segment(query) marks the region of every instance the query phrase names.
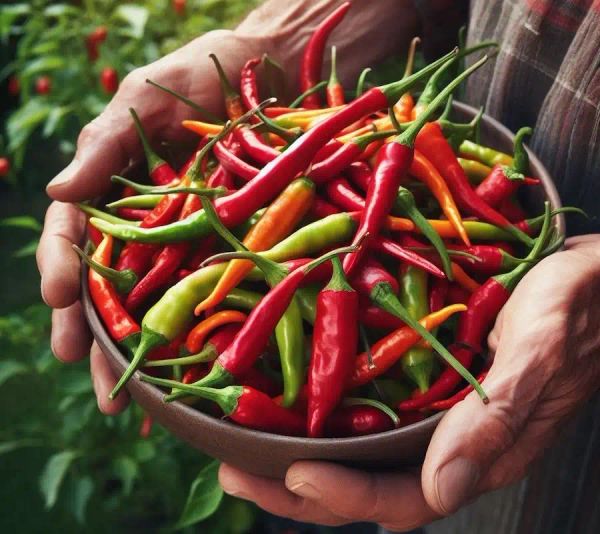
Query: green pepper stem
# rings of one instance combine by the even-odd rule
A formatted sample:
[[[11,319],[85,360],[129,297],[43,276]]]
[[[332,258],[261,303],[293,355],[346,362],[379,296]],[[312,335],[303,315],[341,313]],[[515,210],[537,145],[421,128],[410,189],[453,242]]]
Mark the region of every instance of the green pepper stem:
[[[122,198],[117,200],[106,205],[109,208],[114,209],[122,207],[141,208],[154,208],[160,201],[164,195],[156,194],[143,194],[141,195],[135,195]]]
[[[455,89],[459,84],[487,62],[489,56],[483,56],[480,60],[464,71],[447,85],[431,102],[423,112],[416,119],[406,131],[399,135],[395,141],[401,144],[412,147],[416,137],[421,129],[431,118],[434,112]],[[448,63],[455,61],[453,57],[441,66],[440,69],[448,68]]]
[[[388,406],[382,402],[374,399],[355,397],[347,397],[343,399],[342,405],[347,406],[353,406],[362,405],[374,407],[389,416],[392,421],[395,428],[398,428],[400,424],[400,419],[398,415]]]
[[[305,98],[321,90],[327,86],[328,81],[321,81],[316,84],[308,89],[297,97],[288,107],[293,109],[298,108]]]
[[[207,375],[190,386],[198,387],[227,386],[231,385],[233,378],[233,376],[216,361]],[[186,391],[184,391],[183,384],[176,383],[175,387],[176,389],[164,397],[164,402],[170,402],[186,396]]]
[[[138,226],[140,221],[132,221],[120,218],[83,203],[77,203],[77,205],[81,211],[92,217],[108,222],[112,224],[118,224],[130,226]]]
[[[148,168],[150,174],[158,167],[166,163],[166,162],[155,153],[152,148],[147,137],[140,120],[134,108],[129,108],[129,111],[133,119],[135,127],[141,142],[146,157]]]
[[[421,41],[420,37],[416,36],[411,41],[409,48],[405,70],[403,75],[403,79],[409,77],[413,73],[416,50]]]
[[[161,186],[155,186],[136,183],[118,175],[114,175],[110,178],[113,182],[122,184],[130,187],[136,191],[145,194],[154,195],[158,195],[182,193],[187,193],[206,196],[213,198],[224,195],[228,192],[227,188],[221,186],[214,188],[186,187],[180,186],[169,187]],[[113,207],[112,203],[109,207]]]
[[[86,265],[113,285],[118,292],[124,294],[129,292],[137,284],[137,276],[132,269],[118,270],[112,268],[101,264],[90,257],[82,250],[77,245],[73,244],[72,247]]]
[[[143,375],[139,378],[145,382],[168,388],[175,388],[187,393],[212,401],[218,404],[226,416],[234,412],[238,404],[238,400],[243,393],[243,386],[230,386],[220,389],[206,387],[196,386],[189,384],[184,384],[178,381],[158,378],[147,375]],[[168,396],[164,396],[166,402]]]
[[[333,86],[339,84],[339,80],[337,76],[337,48],[334,44],[331,48],[331,65],[330,76],[328,82],[328,86]]]
[[[366,79],[368,75],[372,70],[370,67],[366,67],[368,68],[363,69],[358,79],[356,88],[355,93],[355,98],[359,97],[363,94],[365,85]]]
[[[428,342],[437,353],[469,383],[473,386],[481,398],[483,402],[487,404],[489,400],[485,392],[474,376],[425,328],[416,320],[412,318],[406,309],[399,301],[389,283],[380,283],[375,286],[372,291],[370,297],[375,304],[389,313],[399,318],[420,335],[424,340]]]
[[[523,144],[524,142],[524,137],[532,135],[533,131],[530,127],[524,127],[519,129],[514,139],[514,151],[512,169],[517,173],[524,175],[529,172],[529,159],[528,154]]]
[[[144,367],[157,367],[181,365],[190,365],[214,361],[219,356],[215,348],[212,344],[207,344],[202,351],[196,354],[178,358],[165,359],[159,360],[152,360],[145,362]]]
[[[220,81],[221,89],[224,93],[225,97],[230,99],[239,97],[239,94],[235,90],[231,84],[224,71],[220,62],[217,57],[213,52],[209,54],[210,59],[214,62],[218,75]]]
[[[329,283],[325,286],[324,291],[342,291],[353,292],[354,290],[348,281],[345,275],[342,264],[338,256],[334,256],[331,260],[333,270],[331,279],[330,279]]]
[[[379,139],[384,139],[392,135],[397,134],[398,131],[401,131],[401,127],[398,123],[399,130],[385,130],[377,131],[355,137],[351,142],[359,146],[363,150],[371,143]]]
[[[441,66],[429,79],[417,102],[416,106],[421,107],[428,106],[439,93],[438,85],[448,70],[455,64],[458,59],[458,55]]]
[[[160,84],[149,79],[144,80],[149,84],[173,96],[184,103],[189,107],[193,109],[197,112],[202,115],[207,119],[214,123],[219,124],[223,124],[223,120],[216,115],[206,109],[183,95],[172,89],[166,87]]]
[[[256,114],[262,122],[261,124],[252,126],[254,128],[258,126],[262,126],[269,132],[276,134],[287,142],[292,143],[302,135],[302,131],[296,128],[292,129],[288,129],[281,126],[275,121],[272,120],[261,112],[259,112]]]

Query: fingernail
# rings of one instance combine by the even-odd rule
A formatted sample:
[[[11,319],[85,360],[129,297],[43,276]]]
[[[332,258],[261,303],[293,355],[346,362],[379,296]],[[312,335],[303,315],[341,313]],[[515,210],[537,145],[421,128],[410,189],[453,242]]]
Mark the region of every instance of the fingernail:
[[[463,457],[457,457],[442,466],[436,473],[436,481],[435,486],[439,504],[442,511],[447,514],[455,511],[473,494],[480,475],[478,466],[471,461]]]
[[[79,169],[80,163],[77,159],[73,159],[69,165],[54,178],[48,183],[47,188],[50,188],[63,185],[68,182],[72,179],[72,175]]]
[[[241,488],[234,482],[229,480],[220,480],[221,488],[222,486],[223,491],[229,495],[239,498],[246,499],[248,498]]]
[[[320,499],[321,495],[320,491],[314,486],[303,481],[299,481],[288,486],[288,489],[292,492],[302,497],[307,498],[312,500],[316,500]]]

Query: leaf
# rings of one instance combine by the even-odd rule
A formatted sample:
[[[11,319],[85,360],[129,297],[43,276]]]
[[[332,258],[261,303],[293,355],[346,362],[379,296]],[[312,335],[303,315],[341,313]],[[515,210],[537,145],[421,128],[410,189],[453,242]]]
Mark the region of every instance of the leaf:
[[[150,441],[146,440],[137,441],[134,445],[134,455],[138,462],[143,463],[148,461],[152,459],[156,454],[156,448]]]
[[[38,125],[46,119],[52,108],[40,98],[33,98],[9,116],[6,128],[9,140],[9,144],[8,151],[15,153],[25,142]]]
[[[44,55],[52,52],[56,52],[59,47],[58,41],[46,41],[36,45],[30,50],[30,54],[35,55]]]
[[[39,239],[34,239],[18,249],[11,255],[15,258],[20,258],[32,256],[36,253],[39,243]]]
[[[0,8],[0,35],[3,37],[7,37],[11,31],[13,25],[16,19],[21,16],[26,15],[30,12],[30,6],[25,3],[13,4],[4,6]]]
[[[24,363],[14,360],[5,360],[0,362],[0,386],[11,378],[20,374],[24,374],[28,371],[28,367]]]
[[[74,6],[71,6],[67,4],[56,4],[48,7],[44,10],[44,14],[48,17],[59,17],[65,15],[80,15],[80,10]]]
[[[67,450],[62,452],[52,455],[46,464],[40,478],[39,483],[40,490],[44,497],[46,509],[51,509],[56,502],[61,485],[68,470],[72,462],[78,457],[79,453],[72,450]]]
[[[21,448],[41,445],[40,440],[28,439],[23,439],[19,440],[16,440],[4,442],[0,442],[0,455],[8,453]]]
[[[73,106],[62,106],[52,109],[48,116],[42,133],[43,137],[47,138],[54,134],[56,130],[66,115],[67,115],[73,110]]]
[[[131,458],[127,456],[118,456],[113,463],[113,470],[116,476],[120,479],[123,486],[123,492],[126,496],[130,495],[133,488],[133,484],[138,475],[138,467],[136,462]]]
[[[59,56],[44,56],[27,63],[21,74],[22,77],[29,77],[37,74],[59,69],[63,68],[65,65],[65,61],[63,57]]]
[[[84,524],[85,520],[85,513],[87,505],[94,491],[94,484],[92,478],[88,476],[86,476],[77,480],[74,485],[72,499],[72,510],[77,520],[80,524]]]
[[[143,36],[145,28],[149,15],[148,10],[144,7],[132,4],[125,4],[119,6],[115,12],[115,16],[127,22],[131,28],[130,35],[138,40]]]
[[[0,227],[4,227],[23,228],[30,229],[41,233],[42,228],[41,224],[33,217],[24,215],[25,216],[18,216],[5,218],[0,220]]]
[[[217,474],[219,466],[218,460],[213,460],[201,470],[198,476],[192,483],[182,514],[174,528],[177,529],[182,529],[205,519],[214,513],[217,509],[223,497],[223,491],[218,482]]]

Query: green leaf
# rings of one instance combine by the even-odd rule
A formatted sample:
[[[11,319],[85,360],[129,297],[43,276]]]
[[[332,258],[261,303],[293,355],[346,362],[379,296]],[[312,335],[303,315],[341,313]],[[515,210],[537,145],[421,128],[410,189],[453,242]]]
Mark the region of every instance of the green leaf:
[[[42,444],[39,440],[29,439],[22,439],[20,440],[16,440],[4,442],[0,442],[0,455],[8,453],[21,448],[32,446],[38,446]]]
[[[132,4],[119,5],[114,15],[128,23],[131,29],[130,34],[133,38],[139,39],[143,36],[145,28],[149,15],[148,10],[144,7]]]
[[[46,464],[40,478],[39,483],[40,490],[44,497],[46,509],[51,509],[56,502],[60,488],[70,466],[75,459],[79,456],[78,452],[71,450],[67,450],[62,452],[52,455]]]
[[[65,66],[65,59],[60,56],[44,56],[27,63],[21,74],[24,77],[29,77],[37,74],[51,71],[61,69]]]
[[[18,17],[26,15],[30,12],[30,6],[25,3],[13,4],[0,7],[0,35],[3,37],[7,37],[10,33],[14,23]]]
[[[52,108],[40,98],[33,98],[9,116],[6,128],[9,140],[8,151],[14,153],[22,146],[38,125],[44,121],[50,112]]]
[[[196,479],[192,483],[183,512],[174,528],[177,529],[182,529],[205,519],[214,513],[217,509],[223,497],[223,491],[218,482],[217,476],[219,465],[218,460],[213,460],[206,466],[201,471]]]
[[[21,228],[30,229],[41,233],[42,228],[41,224],[33,217],[24,215],[22,216],[18,216],[5,218],[0,220],[0,227],[4,227]]]
[[[58,17],[66,15],[80,15],[80,10],[76,7],[65,4],[56,4],[48,7],[44,10],[44,14],[48,17]]]
[[[32,256],[36,253],[39,243],[39,239],[34,239],[18,249],[11,255],[15,258],[20,258]]]
[[[73,110],[73,106],[63,106],[52,109],[48,116],[42,133],[43,137],[47,138],[54,134],[56,130],[59,126],[66,115],[67,115]]]
[[[72,510],[77,520],[80,524],[84,524],[85,520],[85,513],[87,505],[94,491],[94,482],[90,476],[86,476],[76,481],[72,490],[73,493],[72,498]]]
[[[48,54],[52,52],[56,52],[59,47],[58,41],[47,41],[38,44],[33,47],[29,52],[33,55],[43,55]]]
[[[11,378],[20,374],[24,374],[29,370],[28,366],[21,362],[14,360],[5,360],[0,362],[0,387],[7,381]]]
[[[127,456],[118,456],[113,463],[113,470],[115,475],[120,479],[123,486],[123,492],[126,496],[130,495],[133,488],[134,481],[138,476],[138,467],[136,462],[131,458]]]
[[[146,440],[139,440],[134,445],[134,449],[133,453],[138,462],[143,463],[148,461],[154,458],[156,454],[156,448],[150,441]]]

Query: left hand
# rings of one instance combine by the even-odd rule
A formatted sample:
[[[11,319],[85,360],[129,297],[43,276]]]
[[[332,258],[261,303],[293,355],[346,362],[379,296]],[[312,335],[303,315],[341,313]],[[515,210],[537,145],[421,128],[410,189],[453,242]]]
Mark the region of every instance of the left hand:
[[[495,355],[493,365],[483,385],[492,402],[484,406],[474,392],[449,411],[438,426],[431,441],[420,473],[368,473],[322,462],[300,461],[289,468],[285,482],[257,477],[225,465],[221,466],[220,481],[225,491],[241,498],[252,500],[269,512],[301,521],[331,525],[362,521],[376,522],[391,530],[409,530],[451,513],[481,494],[507,485],[523,477],[530,463],[550,445],[565,421],[576,415],[578,409],[598,388],[600,376],[600,310],[597,305],[597,297],[600,293],[600,236],[591,235],[568,239],[566,249],[544,260],[527,274],[501,312],[489,337],[490,351]]]

